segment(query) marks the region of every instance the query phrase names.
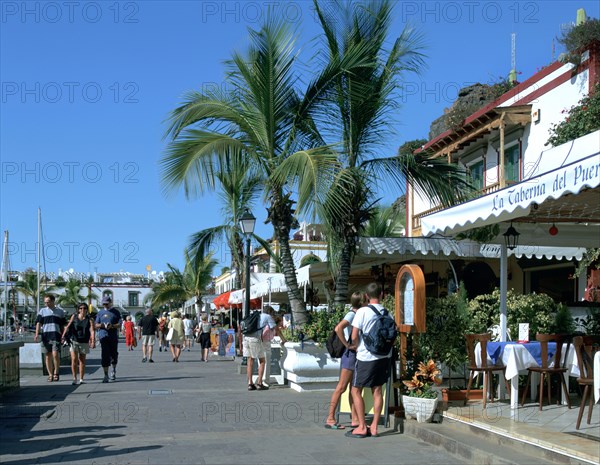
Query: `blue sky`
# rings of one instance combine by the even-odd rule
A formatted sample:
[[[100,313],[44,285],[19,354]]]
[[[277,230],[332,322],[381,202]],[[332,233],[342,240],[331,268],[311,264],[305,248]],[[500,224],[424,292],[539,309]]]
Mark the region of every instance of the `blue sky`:
[[[165,270],[167,262],[181,267],[189,234],[222,223],[221,207],[213,195],[186,201],[182,192],[162,193],[158,163],[164,151],[164,120],[187,90],[223,86],[224,60],[247,46],[248,27],[257,27],[270,6],[298,29],[301,57],[308,70],[318,28],[310,2],[141,1],[137,2],[5,2],[0,3],[0,230],[10,232],[9,258],[12,269],[36,268],[37,208],[42,208],[47,270],[144,272],[148,264],[156,271]],[[584,7],[588,16],[599,17],[598,1],[408,2],[397,3],[393,31],[397,35],[408,22],[425,35],[427,68],[419,75],[406,75],[394,124],[395,132],[382,142],[381,154],[392,153],[405,141],[427,137],[429,126],[455,100],[458,89],[476,82],[489,83],[507,75],[511,65],[511,33],[516,33],[516,63],[522,81],[553,61],[553,38],[560,36],[561,27],[575,20],[577,8]],[[257,233],[270,238],[270,225],[263,225],[265,209],[256,205]],[[225,246],[216,249],[217,258],[224,266],[229,260]],[[393,199],[400,193],[383,191],[386,198]],[[555,42],[554,58],[564,50]]]

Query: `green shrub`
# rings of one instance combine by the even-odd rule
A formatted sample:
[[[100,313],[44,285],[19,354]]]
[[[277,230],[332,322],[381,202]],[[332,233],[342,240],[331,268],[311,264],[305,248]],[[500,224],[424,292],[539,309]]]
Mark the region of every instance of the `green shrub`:
[[[329,334],[346,314],[347,310],[344,306],[340,306],[332,311],[324,310],[308,312],[308,321],[303,327],[302,331],[305,336],[305,340],[311,340],[315,342],[325,343]]]
[[[549,130],[550,136],[545,145],[551,145],[554,147],[570,141],[600,129],[600,85],[596,85],[593,94],[582,99],[574,106],[568,110],[563,110],[563,113],[567,113],[567,117],[560,123],[551,125]]]
[[[507,326],[514,340],[518,335],[518,323],[529,323],[530,337],[534,338],[536,333],[547,333],[552,332],[555,322],[554,316],[558,308],[556,302],[546,294],[531,294],[521,295],[509,290],[507,294]],[[490,326],[499,324],[500,316],[500,294],[499,289],[495,289],[492,294],[480,295],[471,300],[468,305],[470,317],[468,332],[481,333],[486,332]]]
[[[465,330],[468,325],[469,313],[468,315],[466,297],[463,292],[458,294],[453,294],[443,298],[428,298],[426,302],[426,333],[421,335],[419,343],[423,358],[442,361],[453,370],[460,366],[466,359]]]
[[[553,333],[562,334],[571,334],[575,332],[576,326],[572,316],[571,312],[567,306],[563,304],[559,304],[555,316],[554,324],[552,330]]]

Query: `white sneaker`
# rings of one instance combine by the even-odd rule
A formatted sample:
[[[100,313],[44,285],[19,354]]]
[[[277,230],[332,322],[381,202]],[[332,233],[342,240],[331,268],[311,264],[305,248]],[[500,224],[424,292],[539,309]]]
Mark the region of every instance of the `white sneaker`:
[[[113,370],[110,374],[110,379],[113,381],[117,380],[116,379],[116,371]]]

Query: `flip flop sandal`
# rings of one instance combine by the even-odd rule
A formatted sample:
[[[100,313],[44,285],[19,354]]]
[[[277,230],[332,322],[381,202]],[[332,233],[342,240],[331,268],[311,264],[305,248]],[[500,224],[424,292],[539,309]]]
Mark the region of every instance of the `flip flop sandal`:
[[[346,429],[346,427],[340,424],[336,424],[325,424],[325,428],[327,429],[336,430],[342,430]]]
[[[257,390],[257,389],[256,385],[252,384],[249,384],[248,387],[248,391],[250,391]]]
[[[53,380],[53,375],[49,375],[47,379],[47,382],[52,382]]]
[[[352,438],[365,438],[369,437],[369,436],[368,432],[363,434],[353,433],[353,430],[351,430],[345,433],[346,438],[347,437]]]
[[[60,377],[59,379],[59,374],[54,374],[53,377],[53,381],[59,381]]]
[[[262,384],[257,384],[256,387],[257,390],[267,390],[270,388]]]

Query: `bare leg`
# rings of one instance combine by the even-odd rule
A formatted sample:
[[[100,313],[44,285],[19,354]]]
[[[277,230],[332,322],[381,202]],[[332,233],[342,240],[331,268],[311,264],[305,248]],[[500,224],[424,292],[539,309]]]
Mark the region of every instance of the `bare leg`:
[[[79,369],[80,381],[84,381],[85,371],[86,354],[79,354]]]
[[[78,366],[78,355],[73,351],[70,352],[71,360],[71,365],[72,375],[74,382],[77,378]]]
[[[148,359],[152,359],[153,349],[153,345],[148,345],[146,349],[146,351]]]
[[[342,368],[339,381],[333,393],[330,401],[328,415],[326,420],[326,424],[332,425],[336,424],[335,415],[335,411],[339,402],[341,397],[346,390],[351,380],[353,373],[353,371]],[[352,424],[358,424],[354,422],[355,417],[354,413],[352,416]],[[354,404],[350,401],[351,405]],[[352,399],[351,395],[349,399]]]
[[[373,395],[374,406],[373,407],[374,411],[373,416],[373,420],[370,427],[370,430],[373,435],[376,435],[382,408],[383,404],[382,386],[377,386],[371,388]]]
[[[248,385],[250,385],[254,384],[252,380],[252,376],[254,359],[251,357],[247,357],[247,371]]]
[[[265,358],[263,357],[264,358],[259,358],[259,366],[258,371],[257,384],[263,384],[263,377],[265,369]]]
[[[353,386],[351,392],[356,415],[358,420],[358,427],[353,430],[353,434],[367,434],[367,430],[365,418],[365,412],[364,401],[362,397],[362,387],[357,387]]]
[[[60,367],[60,352],[58,351],[53,351],[52,353],[52,357],[54,365],[54,373],[55,375],[59,375]]]
[[[49,352],[45,354],[46,367],[48,372],[49,377],[52,377],[54,373],[54,366],[53,361],[52,352]]]

